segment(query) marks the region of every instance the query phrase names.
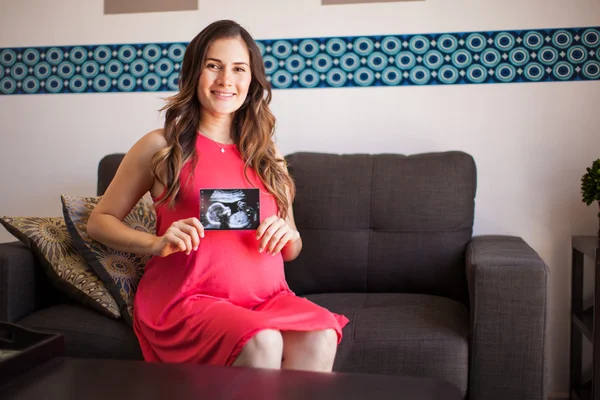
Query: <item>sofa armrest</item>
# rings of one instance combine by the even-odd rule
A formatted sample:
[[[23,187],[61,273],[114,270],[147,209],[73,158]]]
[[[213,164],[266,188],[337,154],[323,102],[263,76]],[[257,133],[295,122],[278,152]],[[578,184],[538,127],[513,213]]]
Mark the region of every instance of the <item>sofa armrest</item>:
[[[521,238],[509,236],[479,236],[473,238],[467,249],[466,260],[466,272],[470,297],[471,325],[469,398],[474,400],[547,399],[547,316],[549,271],[547,266],[535,251]]]
[[[36,290],[39,285],[40,276],[39,275],[40,268],[37,268],[35,257],[28,247],[20,242],[12,242],[10,243],[0,243],[0,321],[5,321],[14,322],[34,312],[38,307],[38,297]]]

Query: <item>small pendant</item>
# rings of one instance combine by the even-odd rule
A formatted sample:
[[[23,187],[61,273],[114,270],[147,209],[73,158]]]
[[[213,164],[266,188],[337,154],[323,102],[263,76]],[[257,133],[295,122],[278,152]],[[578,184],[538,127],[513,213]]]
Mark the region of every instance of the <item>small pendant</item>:
[[[224,153],[225,152],[223,147],[222,149],[221,147],[221,152]]]

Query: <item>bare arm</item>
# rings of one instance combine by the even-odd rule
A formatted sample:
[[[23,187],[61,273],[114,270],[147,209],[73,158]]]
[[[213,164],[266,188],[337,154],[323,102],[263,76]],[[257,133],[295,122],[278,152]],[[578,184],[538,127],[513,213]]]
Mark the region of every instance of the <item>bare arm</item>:
[[[285,220],[292,230],[298,232],[298,235],[296,239],[288,241],[285,245],[281,250],[282,256],[284,261],[291,261],[297,258],[301,252],[303,243],[298,231],[294,221],[293,212],[291,204],[289,206],[289,214]]]
[[[302,247],[302,240],[298,233],[298,239],[290,241],[281,249],[283,260],[286,261],[291,261],[297,258],[301,251]],[[295,224],[293,221],[293,216],[290,218],[286,218],[286,223],[287,221],[291,228],[297,231]]]
[[[151,170],[151,160],[155,153],[166,146],[166,141],[160,129],[147,134],[134,144],[122,161],[111,183],[100,201],[92,213],[87,225],[88,235],[93,239],[113,249],[140,254],[155,254],[159,238],[155,235],[138,231],[127,226],[122,222],[135,205],[154,185],[154,180]]]

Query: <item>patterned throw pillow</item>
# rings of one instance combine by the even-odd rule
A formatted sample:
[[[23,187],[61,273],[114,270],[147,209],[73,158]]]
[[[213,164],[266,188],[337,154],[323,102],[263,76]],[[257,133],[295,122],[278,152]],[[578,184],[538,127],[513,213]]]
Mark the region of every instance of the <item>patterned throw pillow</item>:
[[[64,216],[67,227],[73,238],[78,251],[106,285],[111,294],[115,297],[124,320],[129,326],[133,327],[133,308],[134,296],[146,264],[151,256],[129,253],[112,249],[90,238],[87,233],[86,225],[93,210],[102,197],[84,197],[61,195]],[[125,224],[134,229],[145,232],[155,234],[156,228],[156,215],[152,204],[145,195],[134,207],[124,220]]]
[[[120,319],[121,315],[117,303],[104,284],[76,250],[71,236],[62,217],[1,217],[0,223],[16,238],[29,247],[52,284],[71,298],[82,304],[90,307],[113,319]]]

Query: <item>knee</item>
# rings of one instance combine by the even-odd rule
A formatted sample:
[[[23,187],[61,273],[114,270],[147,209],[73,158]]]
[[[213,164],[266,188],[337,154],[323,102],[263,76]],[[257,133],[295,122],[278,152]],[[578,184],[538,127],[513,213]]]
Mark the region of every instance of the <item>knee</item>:
[[[249,354],[250,358],[262,360],[281,361],[283,348],[283,341],[281,333],[276,330],[267,329],[260,331],[248,341],[244,348]]]
[[[325,330],[313,332],[315,333],[309,342],[309,351],[315,356],[323,359],[330,360],[334,359],[336,353],[337,347],[337,333],[332,329]]]

